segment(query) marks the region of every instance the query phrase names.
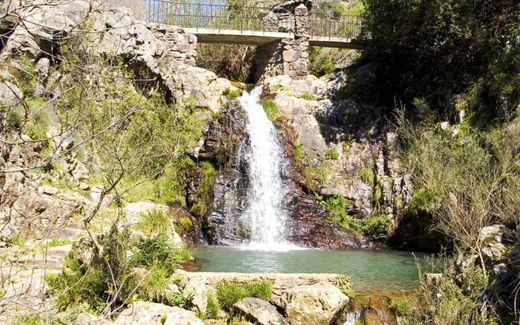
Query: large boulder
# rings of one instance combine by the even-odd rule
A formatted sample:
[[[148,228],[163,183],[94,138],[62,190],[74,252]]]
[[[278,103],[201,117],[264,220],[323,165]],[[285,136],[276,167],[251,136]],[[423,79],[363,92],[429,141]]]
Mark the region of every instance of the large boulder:
[[[256,324],[263,325],[289,325],[288,321],[278,312],[275,306],[264,300],[256,298],[245,298],[235,304],[234,307],[234,311],[242,315],[248,320]]]
[[[344,294],[335,286],[329,283],[317,283],[312,285],[304,285],[290,288],[281,292],[281,295],[273,297],[273,302],[284,310],[291,324],[333,324],[339,317],[349,301],[349,298]]]
[[[193,312],[177,307],[172,307],[157,303],[145,302],[140,301],[133,304],[121,312],[121,313],[114,322],[114,324],[126,325],[129,324],[148,324],[181,325],[205,325]]]

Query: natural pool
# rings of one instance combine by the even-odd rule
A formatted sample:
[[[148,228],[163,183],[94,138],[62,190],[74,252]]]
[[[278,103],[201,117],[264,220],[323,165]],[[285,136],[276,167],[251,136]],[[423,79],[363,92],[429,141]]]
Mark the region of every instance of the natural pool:
[[[196,248],[194,252],[196,266],[198,271],[215,272],[229,272],[252,273],[262,272],[273,273],[336,273],[351,276],[355,291],[369,291],[388,292],[405,291],[413,289],[418,284],[417,262],[425,264],[425,255],[406,252],[384,250],[380,251],[358,250],[324,250],[312,249],[281,251],[259,251],[228,247],[208,246]]]

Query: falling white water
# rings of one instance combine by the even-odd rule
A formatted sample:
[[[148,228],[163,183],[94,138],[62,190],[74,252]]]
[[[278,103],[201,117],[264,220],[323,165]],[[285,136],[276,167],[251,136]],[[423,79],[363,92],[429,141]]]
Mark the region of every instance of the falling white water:
[[[250,140],[250,151],[246,154],[249,161],[249,177],[250,183],[248,191],[249,205],[245,213],[244,218],[251,231],[251,241],[248,247],[254,249],[277,250],[286,249],[293,246],[286,243],[284,234],[286,215],[282,207],[285,191],[281,176],[284,165],[284,159],[277,135],[276,129],[265,113],[260,103],[261,87],[256,87],[249,94],[245,92],[239,99],[248,117],[247,129]]]

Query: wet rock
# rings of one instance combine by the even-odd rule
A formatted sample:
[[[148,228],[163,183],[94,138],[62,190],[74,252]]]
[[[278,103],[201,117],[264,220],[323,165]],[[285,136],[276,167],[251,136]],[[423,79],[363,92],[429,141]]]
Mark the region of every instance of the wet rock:
[[[350,299],[345,295],[336,287],[330,284],[319,283],[312,285],[306,285],[294,287],[286,290],[273,302],[282,309],[291,323],[298,324],[333,324],[339,317]]]
[[[245,298],[238,302],[234,305],[234,309],[237,313],[242,315],[248,320],[255,324],[264,325],[287,325],[289,324],[285,318],[277,311],[276,307],[272,305],[268,302],[261,299],[255,298]]]
[[[121,312],[114,322],[115,325],[138,324],[177,325],[205,325],[202,321],[196,317],[195,313],[178,307],[167,306],[162,304],[147,302],[136,302]]]

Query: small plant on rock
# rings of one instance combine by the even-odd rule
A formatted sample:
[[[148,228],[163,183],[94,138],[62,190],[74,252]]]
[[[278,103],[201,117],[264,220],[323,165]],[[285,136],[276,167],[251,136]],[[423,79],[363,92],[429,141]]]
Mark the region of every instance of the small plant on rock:
[[[229,311],[235,303],[246,297],[253,297],[265,300],[269,300],[272,293],[272,286],[270,282],[265,280],[261,280],[248,283],[243,283],[236,281],[226,281],[222,282],[217,285],[217,295],[218,301],[223,308]]]

